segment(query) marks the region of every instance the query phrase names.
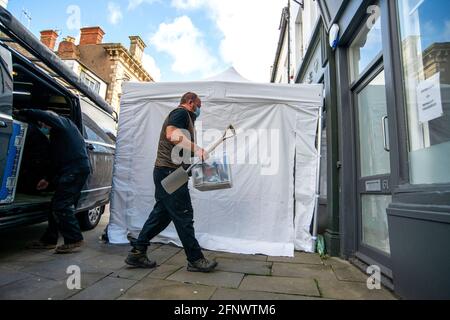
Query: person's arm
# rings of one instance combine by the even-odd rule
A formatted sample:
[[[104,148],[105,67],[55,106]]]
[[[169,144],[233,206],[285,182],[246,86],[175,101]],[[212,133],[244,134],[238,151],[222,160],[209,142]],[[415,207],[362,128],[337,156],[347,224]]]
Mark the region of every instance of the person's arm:
[[[23,109],[25,110],[21,110],[17,111],[16,115],[20,116],[32,121],[40,121],[53,128],[63,128],[64,126],[59,116],[51,112],[46,111],[42,110],[32,109]]]
[[[184,134],[182,130],[173,126],[168,126],[166,130],[166,137],[171,143],[180,147],[196,155],[203,160],[207,160],[208,156],[207,152],[202,148],[197,145],[193,142]]]
[[[205,150],[197,145],[192,141],[194,137],[189,137],[188,131],[190,119],[189,115],[187,110],[182,109],[176,109],[169,117],[168,125],[166,129],[166,137],[171,143],[180,147],[196,155],[204,160],[208,159],[208,156]]]

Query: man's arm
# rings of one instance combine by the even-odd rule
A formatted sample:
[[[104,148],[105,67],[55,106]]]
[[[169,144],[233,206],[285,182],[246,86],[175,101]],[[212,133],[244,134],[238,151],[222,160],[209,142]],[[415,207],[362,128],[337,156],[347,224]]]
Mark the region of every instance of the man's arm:
[[[203,160],[207,160],[208,156],[207,152],[202,148],[197,145],[193,142],[184,134],[182,130],[173,126],[168,126],[166,130],[166,137],[171,143],[180,147],[194,154]]]
[[[29,109],[23,109],[25,110],[20,110],[14,113],[18,116],[26,118],[27,119],[33,121],[40,121],[53,128],[62,128],[64,127],[62,122],[58,115],[57,115],[52,112],[44,111],[45,110]]]

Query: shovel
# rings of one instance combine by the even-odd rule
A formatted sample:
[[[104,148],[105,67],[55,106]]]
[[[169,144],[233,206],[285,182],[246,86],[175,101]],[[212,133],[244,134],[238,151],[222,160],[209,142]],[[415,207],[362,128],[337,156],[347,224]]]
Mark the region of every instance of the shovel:
[[[168,194],[172,194],[180,188],[189,181],[189,174],[193,168],[202,162],[204,160],[200,159],[195,162],[186,170],[182,167],[179,168],[174,172],[163,180],[161,183],[164,189]],[[228,139],[232,138],[232,137],[236,136],[236,130],[231,124],[226,130],[223,136],[208,149],[205,151],[209,154],[217,148],[221,144]]]

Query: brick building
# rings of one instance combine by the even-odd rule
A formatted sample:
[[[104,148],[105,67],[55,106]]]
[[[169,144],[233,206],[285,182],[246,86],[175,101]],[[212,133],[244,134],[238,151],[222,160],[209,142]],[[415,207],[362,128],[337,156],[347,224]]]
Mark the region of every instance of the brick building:
[[[117,111],[120,106],[120,99],[122,92],[122,82],[127,81],[150,82],[154,81],[150,74],[145,70],[142,64],[143,53],[146,46],[142,39],[138,36],[130,36],[130,45],[129,49],[125,48],[121,43],[103,43],[104,31],[99,27],[89,27],[81,29],[81,34],[78,46],[73,37],[65,37],[60,43],[56,52],[60,58],[70,65],[85,81],[92,88],[105,97],[106,101]],[[52,30],[41,31],[41,41],[51,49],[55,51],[56,43],[58,39],[58,34]],[[102,82],[107,86],[103,90]]]

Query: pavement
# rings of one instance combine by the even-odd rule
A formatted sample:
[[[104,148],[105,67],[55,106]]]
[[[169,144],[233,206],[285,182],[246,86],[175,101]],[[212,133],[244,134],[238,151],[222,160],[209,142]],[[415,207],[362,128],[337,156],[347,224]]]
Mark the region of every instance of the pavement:
[[[126,266],[124,261],[130,248],[126,246],[115,246],[102,243],[99,238],[110,216],[106,212],[100,224],[95,230],[84,233],[86,244],[81,252],[69,255],[56,255],[51,251],[32,251],[24,249],[27,242],[38,239],[46,227],[46,223],[0,232],[0,300],[123,300],[310,300],[332,299],[347,300],[392,300],[397,298],[387,289],[369,290],[366,284],[368,277],[348,262],[335,258],[322,259],[319,255],[296,252],[295,258],[271,257],[259,255],[244,255],[209,251],[205,251],[205,257],[218,260],[219,264],[216,272],[208,274],[190,273],[186,271],[186,259],[183,249],[174,246],[155,244],[149,250],[149,256],[160,265],[154,270],[131,269]],[[80,271],[81,279],[77,289],[76,269]]]

